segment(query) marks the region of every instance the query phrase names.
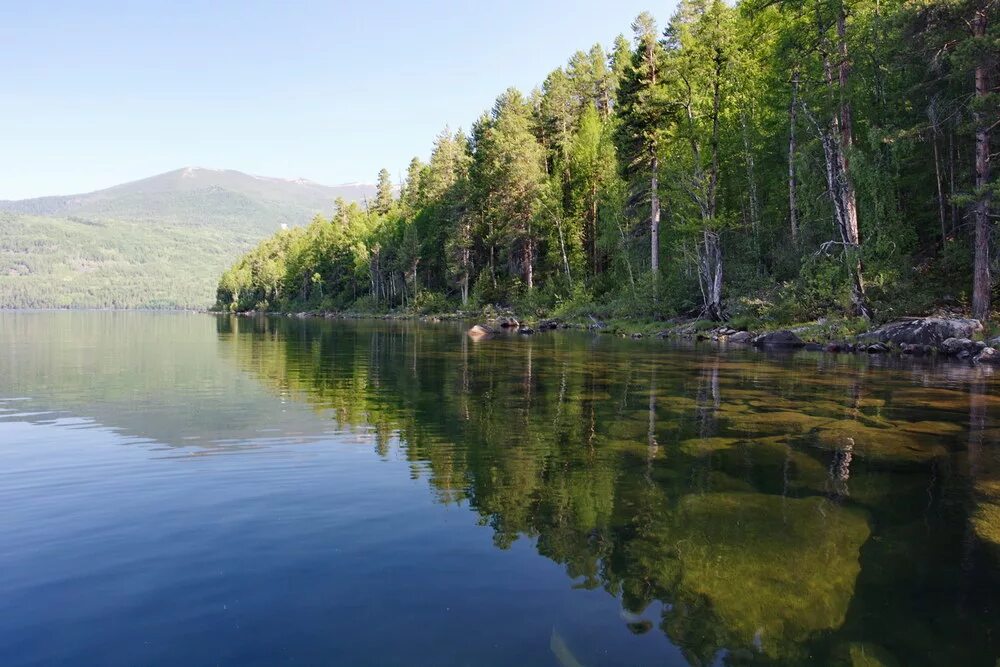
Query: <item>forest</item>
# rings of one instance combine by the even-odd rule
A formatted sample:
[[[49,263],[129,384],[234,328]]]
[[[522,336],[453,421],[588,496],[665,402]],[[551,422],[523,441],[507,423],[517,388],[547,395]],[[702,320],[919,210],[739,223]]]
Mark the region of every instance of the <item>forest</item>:
[[[428,161],[413,158],[400,185],[382,169],[376,199],[361,205],[337,201],[329,218],[318,216],[308,226],[281,231],[238,260],[218,281],[217,308],[225,310],[305,310],[432,313],[505,306],[527,316],[546,314],[658,320],[674,317],[783,323],[833,315],[865,322],[948,308],[989,320],[998,262],[991,253],[998,189],[989,141],[1000,117],[1000,0],[742,0],[682,0],[664,27],[645,11],[610,45],[577,52],[527,94],[510,87],[465,131],[446,128],[435,138]]]

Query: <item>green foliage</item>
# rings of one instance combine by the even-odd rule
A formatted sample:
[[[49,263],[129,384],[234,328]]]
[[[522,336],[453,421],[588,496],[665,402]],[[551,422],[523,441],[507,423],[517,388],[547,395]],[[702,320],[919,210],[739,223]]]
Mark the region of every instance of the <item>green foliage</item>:
[[[448,313],[454,311],[457,303],[440,293],[428,291],[419,292],[412,305],[412,310],[419,314],[437,314]]]
[[[969,213],[996,184],[975,187],[971,119],[992,113],[994,94],[975,96],[969,82],[976,67],[998,68],[988,55],[999,21],[981,38],[966,34],[978,0],[950,0],[946,3],[885,1],[745,0],[733,6],[720,0],[682,0],[661,34],[652,15],[643,12],[633,24],[634,42],[617,37],[609,57],[601,45],[574,54],[527,97],[512,87],[464,133],[446,129],[436,137],[428,163],[414,157],[395,200],[387,171],[380,172],[378,194],[369,210],[339,204],[330,220],[319,219],[294,239],[266,241],[223,276],[218,289],[220,308],[351,308],[363,298],[366,309],[424,312],[444,305],[513,308],[528,316],[548,313],[650,321],[678,315],[779,325],[828,316],[839,320],[872,306],[877,320],[931,310],[938,305],[968,305],[970,288]],[[651,236],[656,202],[662,209],[657,245]],[[850,240],[849,221],[855,217],[857,242]]]

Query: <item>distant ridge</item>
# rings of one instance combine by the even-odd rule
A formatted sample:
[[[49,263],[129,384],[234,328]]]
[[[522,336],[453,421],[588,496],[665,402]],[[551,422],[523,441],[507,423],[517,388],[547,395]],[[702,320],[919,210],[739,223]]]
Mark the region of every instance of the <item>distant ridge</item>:
[[[200,307],[213,303],[216,277],[243,252],[279,229],[305,224],[317,214],[331,215],[336,198],[358,203],[374,198],[375,186],[361,183],[325,186],[306,179],[286,179],[253,175],[234,170],[187,167],[88,193],[0,201],[0,308],[49,308],[53,307],[140,308]]]
[[[305,179],[285,179],[247,174],[236,170],[185,167],[138,180],[87,193],[41,197],[17,200],[0,200],[0,211],[33,215],[93,215],[118,214],[123,207],[134,216],[153,219],[175,216],[170,209],[170,196],[187,198],[196,193],[205,194],[223,192],[239,195],[263,204],[274,204],[281,208],[298,209],[306,216],[303,222],[317,213],[330,211],[335,200],[340,196],[347,201],[361,202],[374,195],[375,185],[360,183],[327,186]],[[282,220],[287,223],[296,220]]]

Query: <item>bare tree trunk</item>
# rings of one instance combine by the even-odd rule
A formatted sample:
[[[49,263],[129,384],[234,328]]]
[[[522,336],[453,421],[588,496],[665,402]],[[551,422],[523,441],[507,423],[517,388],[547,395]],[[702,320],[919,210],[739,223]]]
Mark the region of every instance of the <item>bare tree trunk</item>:
[[[572,280],[564,238],[561,216],[553,216],[556,223],[560,246],[561,256],[563,262],[564,268],[569,286],[572,287]]]
[[[853,146],[853,116],[848,94],[848,84],[851,67],[848,55],[846,36],[846,11],[842,0],[837,20],[838,48],[840,60],[838,70],[840,147],[838,152],[843,180],[842,192],[849,240],[853,245],[859,245],[860,241],[858,226],[856,195],[850,175],[848,154]]]
[[[954,127],[949,132],[949,145],[948,149],[949,161],[949,199],[951,203],[951,229],[953,233],[957,227],[958,211],[958,206],[955,202],[955,196],[956,192],[955,183],[955,164]]]
[[[524,249],[523,260],[525,264],[525,276],[527,288],[529,291],[533,289],[533,243],[529,232],[529,236],[524,245]]]
[[[946,210],[941,171],[937,137],[937,130],[935,129],[932,136],[935,170],[938,199],[942,247],[947,240],[946,221]]]
[[[705,317],[717,321],[723,319],[721,299],[723,279],[723,269],[720,239],[718,233],[712,230],[704,229],[701,247],[699,251],[699,265],[705,309]]]
[[[659,274],[659,234],[660,212],[660,203],[658,189],[658,159],[654,149],[652,149],[651,170],[651,219],[650,223],[651,233],[651,270],[655,278]]]
[[[796,128],[799,80],[799,71],[797,67],[793,70],[792,77],[791,102],[789,109],[789,136],[788,159],[788,186],[789,208],[791,238],[794,245],[798,243],[798,233],[796,173]]]
[[[989,261],[990,225],[990,194],[988,189],[990,177],[990,118],[980,109],[974,106],[975,138],[975,193],[977,198],[974,205],[975,239],[972,311],[973,317],[982,320],[989,319],[991,304],[991,281]],[[977,65],[975,72],[975,88],[976,96],[980,101],[990,92],[989,67],[981,60]],[[987,9],[984,5],[977,11],[972,23],[973,37],[982,39],[986,35],[987,23]]]
[[[846,17],[845,8],[842,0],[837,15],[838,50],[840,58],[838,73],[838,98],[837,111],[831,116],[829,132],[820,131],[826,162],[828,187],[834,204],[835,216],[840,234],[851,279],[851,294],[853,311],[860,316],[870,320],[871,314],[867,305],[861,256],[855,191],[850,178],[847,152],[853,144],[852,119],[851,107],[847,98],[847,88],[850,70],[846,39]],[[817,3],[817,18],[824,74],[827,86],[832,93],[834,84],[829,52],[825,47],[825,31]]]
[[[591,193],[591,243],[593,274],[595,277],[598,273],[598,257],[597,234],[598,208],[598,187],[596,181],[592,184]]]

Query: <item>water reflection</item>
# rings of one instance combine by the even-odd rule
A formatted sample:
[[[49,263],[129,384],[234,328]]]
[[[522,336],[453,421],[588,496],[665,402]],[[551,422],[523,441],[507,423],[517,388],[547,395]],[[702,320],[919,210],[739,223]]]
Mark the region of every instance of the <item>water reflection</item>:
[[[91,655],[93,664],[128,643],[133,664],[174,664],[242,654],[238,663],[325,662],[338,655],[353,664],[411,663],[420,644],[425,663],[470,662],[469,656],[493,656],[494,663],[645,664],[656,658],[672,664],[994,665],[999,650],[1000,432],[996,378],[986,369],[905,359],[672,348],[663,343],[562,332],[473,342],[459,325],[240,318],[140,313],[37,313],[0,316],[0,439],[7,438],[0,489],[16,548],[0,550],[0,608],[23,629],[0,633],[0,659]],[[66,615],[60,629],[80,627],[75,644],[45,641],[55,610]],[[237,599],[256,599],[243,609],[244,636],[218,610]],[[147,653],[153,645],[190,653]],[[300,629],[301,642],[288,644],[290,628]],[[37,653],[22,648],[30,629]],[[105,603],[111,588],[119,595],[117,606]]]
[[[442,504],[468,504],[502,550],[524,536],[535,540],[538,553],[563,566],[574,587],[604,590],[621,601],[623,622],[638,635],[658,626],[692,664],[992,664],[998,651],[994,546],[1000,542],[1000,470],[995,385],[984,369],[892,359],[677,350],[656,342],[641,343],[565,333],[472,342],[454,326],[219,318],[220,352],[272,390],[332,414],[340,428],[372,429],[378,453],[385,457],[389,440],[398,437],[414,476],[424,476]]]

